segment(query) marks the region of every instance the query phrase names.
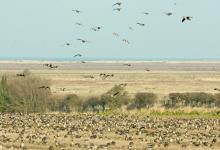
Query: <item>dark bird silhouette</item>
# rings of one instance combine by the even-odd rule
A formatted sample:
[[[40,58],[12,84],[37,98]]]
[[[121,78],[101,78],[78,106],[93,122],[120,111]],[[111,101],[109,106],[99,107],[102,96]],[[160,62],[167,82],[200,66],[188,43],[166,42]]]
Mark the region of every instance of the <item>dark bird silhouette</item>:
[[[70,46],[71,44],[67,42],[68,43],[65,43],[66,46]]]
[[[151,69],[145,68],[145,71],[149,72],[150,70]]]
[[[98,30],[97,28],[91,28],[91,30],[95,31],[99,31]]]
[[[82,57],[82,54],[78,54],[80,53],[76,54],[75,53],[74,57]]]
[[[39,87],[39,89],[50,89],[50,87],[48,86],[43,86]]]
[[[145,26],[145,24],[143,23],[136,23],[136,24],[141,26]]]
[[[170,16],[174,14],[171,12],[165,12],[165,15]]]
[[[90,28],[94,31],[98,31],[101,30],[102,27],[100,26],[96,26],[98,27],[94,27]]]
[[[125,66],[131,67],[131,64],[122,64]]]
[[[150,14],[147,12],[143,12],[143,14],[148,15]]]
[[[85,61],[81,61],[81,63],[87,63]]]
[[[182,23],[186,21],[186,20],[191,21],[193,17],[189,16],[184,17],[182,19]]]
[[[94,79],[95,77],[91,75],[85,75],[82,77],[87,78]]]
[[[59,90],[64,91],[66,90],[66,88],[62,88]]]
[[[114,93],[113,96],[113,97],[117,96],[120,92],[118,92],[118,91]]]
[[[123,9],[121,8],[117,8],[113,9],[113,11],[121,11]]]
[[[114,4],[113,3],[112,7],[118,5],[116,6],[121,6],[122,4],[122,2],[118,2]]]
[[[127,83],[121,83],[123,84],[120,84],[118,85],[124,87],[127,86]]]
[[[51,69],[59,68],[57,67],[59,66],[55,66],[51,64],[44,64]]]
[[[133,30],[133,28],[131,27],[128,28],[131,30]]]
[[[130,43],[128,40],[124,39],[122,41],[127,44],[131,44]]]
[[[25,74],[16,74],[16,76],[21,77],[25,77]]]
[[[117,33],[113,33],[114,36],[119,37],[119,34]]]
[[[74,12],[78,13],[78,14],[82,12],[79,10],[71,10]]]
[[[82,26],[82,24],[78,22],[74,24],[77,24],[75,25]]]
[[[89,41],[78,38],[77,40],[81,41],[83,43],[87,43]]]

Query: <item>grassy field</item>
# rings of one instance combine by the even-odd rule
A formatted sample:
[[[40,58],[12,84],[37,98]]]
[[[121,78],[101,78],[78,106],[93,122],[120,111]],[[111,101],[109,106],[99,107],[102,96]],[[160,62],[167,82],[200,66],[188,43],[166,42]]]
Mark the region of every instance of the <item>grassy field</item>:
[[[126,89],[131,96],[138,92],[153,92],[162,97],[172,92],[202,92],[215,93],[214,88],[220,88],[220,62],[114,62],[90,62],[85,64],[65,62],[54,62],[54,64],[59,66],[59,69],[53,70],[43,67],[43,64],[48,62],[39,62],[25,61],[23,62],[0,62],[0,75],[5,74],[15,78],[16,73],[21,73],[25,69],[29,69],[34,75],[51,80],[52,90],[54,94],[68,94],[73,93],[82,96],[95,95],[99,95],[105,92],[117,84],[126,83],[127,85]],[[101,73],[114,74],[114,77],[111,77],[104,80],[98,75]],[[123,63],[131,63],[131,67],[124,66]],[[86,77],[90,75],[95,77],[93,79]],[[151,71],[145,71],[146,67]]]

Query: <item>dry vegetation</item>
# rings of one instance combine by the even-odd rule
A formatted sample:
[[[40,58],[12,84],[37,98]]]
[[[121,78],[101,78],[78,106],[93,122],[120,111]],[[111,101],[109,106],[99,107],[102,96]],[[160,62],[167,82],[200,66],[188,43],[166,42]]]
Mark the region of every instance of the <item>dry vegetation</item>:
[[[0,128],[0,148],[7,149],[72,149],[148,149],[152,148],[156,149],[219,149],[220,132],[220,95],[219,91],[213,89],[219,89],[220,81],[220,73],[216,71],[154,71],[146,72],[138,70],[48,70],[30,70],[23,70],[24,77],[17,77],[16,74],[23,72],[13,70],[1,71],[0,96],[0,115],[1,119]],[[113,77],[107,79],[103,79],[98,75],[103,72],[107,74],[114,73]],[[85,78],[85,76],[94,76],[94,78]]]

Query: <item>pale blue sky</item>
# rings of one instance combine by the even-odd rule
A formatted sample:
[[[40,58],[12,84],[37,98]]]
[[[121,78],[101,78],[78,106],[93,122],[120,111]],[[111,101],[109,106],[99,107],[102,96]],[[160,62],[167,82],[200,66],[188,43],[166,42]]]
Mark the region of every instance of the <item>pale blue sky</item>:
[[[180,58],[190,59],[194,58],[220,58],[220,0],[121,0],[123,3],[121,12],[112,12],[112,4],[119,1],[111,0],[0,0],[0,57],[59,57],[61,58],[70,57],[76,53],[81,53],[87,58]],[[182,16],[193,16],[193,20],[190,22],[181,23]],[[93,32],[90,28],[94,26],[104,26],[103,30],[99,32]],[[82,38],[91,42],[87,44],[82,44],[75,39]],[[79,15],[70,11],[73,9],[79,9],[83,12]],[[147,25],[144,27],[140,27],[135,24],[140,21]],[[127,45],[121,41],[124,38],[128,39],[131,44]],[[164,14],[164,12],[172,12],[175,14],[169,17]],[[113,31],[120,34],[119,38],[112,36]],[[85,26],[79,27],[74,24],[79,21]],[[145,11],[150,13],[147,17],[141,13]],[[74,44],[68,47],[64,45],[67,42]],[[132,31],[127,28],[131,26],[135,29]]]

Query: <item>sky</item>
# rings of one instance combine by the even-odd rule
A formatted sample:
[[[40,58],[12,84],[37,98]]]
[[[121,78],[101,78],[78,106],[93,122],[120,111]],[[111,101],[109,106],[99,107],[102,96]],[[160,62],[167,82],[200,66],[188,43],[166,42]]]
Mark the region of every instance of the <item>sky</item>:
[[[84,58],[111,59],[170,59],[174,58],[185,59],[220,59],[220,0],[117,0],[23,0],[0,0],[0,58],[72,58],[73,54],[81,53]],[[112,11],[114,2],[122,2],[121,12]],[[182,16],[193,16],[192,21],[181,22]],[[90,43],[83,44],[76,40],[78,38],[86,39]],[[102,26],[103,28],[97,32],[92,31],[91,27]],[[72,9],[78,9],[83,12],[79,14],[73,12]],[[145,23],[145,27],[137,26],[137,22]],[[164,12],[172,12],[173,16],[166,16]],[[121,39],[127,39],[131,44],[123,43]],[[120,36],[116,38],[112,33],[117,32]],[[77,22],[83,23],[82,27],[75,24]],[[65,45],[66,42],[71,43],[70,47]],[[150,15],[144,15],[143,12],[148,12]],[[129,30],[130,25],[134,30]]]

